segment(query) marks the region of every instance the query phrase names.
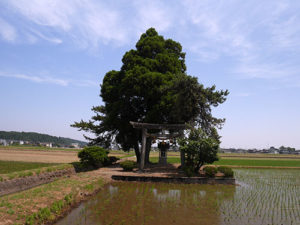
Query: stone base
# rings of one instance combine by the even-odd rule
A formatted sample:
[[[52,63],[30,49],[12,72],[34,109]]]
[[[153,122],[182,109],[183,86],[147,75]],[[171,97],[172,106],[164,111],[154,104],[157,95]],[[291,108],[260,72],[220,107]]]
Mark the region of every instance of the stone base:
[[[233,178],[217,178],[197,177],[163,177],[143,176],[137,176],[113,175],[112,178],[114,180],[127,181],[148,182],[155,182],[172,183],[176,183],[197,184],[226,184],[235,185],[235,179]]]

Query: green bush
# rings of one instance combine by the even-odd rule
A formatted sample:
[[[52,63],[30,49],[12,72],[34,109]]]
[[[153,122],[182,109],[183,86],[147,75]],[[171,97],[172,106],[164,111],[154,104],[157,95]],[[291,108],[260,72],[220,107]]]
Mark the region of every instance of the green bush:
[[[86,147],[78,153],[78,157],[80,158],[80,162],[86,166],[91,166],[95,168],[98,168],[107,165],[109,161],[108,155],[108,151],[103,148],[96,146],[90,146]]]
[[[217,168],[212,166],[207,166],[203,168],[204,171],[206,176],[210,177],[214,177],[217,172]]]
[[[136,162],[128,160],[126,160],[122,162],[121,161],[120,165],[123,169],[125,171],[132,171],[135,167],[136,169],[137,165]]]
[[[218,171],[224,174],[225,177],[233,177],[234,173],[232,169],[229,167],[223,166],[221,166],[217,168]]]

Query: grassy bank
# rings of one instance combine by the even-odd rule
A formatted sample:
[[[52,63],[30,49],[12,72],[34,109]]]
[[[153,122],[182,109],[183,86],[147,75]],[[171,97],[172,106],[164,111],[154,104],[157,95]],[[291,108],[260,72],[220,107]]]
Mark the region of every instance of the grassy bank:
[[[292,167],[299,167],[300,169],[300,160],[298,159],[247,159],[240,159],[242,158],[235,159],[229,158],[231,159],[225,158],[221,158],[220,160],[215,162],[214,165],[225,165],[229,166],[256,167],[280,167],[282,168],[287,167],[285,168]],[[178,157],[168,157],[168,163],[180,163],[180,158]],[[158,157],[150,157],[150,161],[154,163],[158,163]]]
[[[4,224],[44,224],[50,221],[54,221],[61,215],[82,199],[98,190],[104,185],[105,181],[98,176],[94,171],[89,171],[91,172],[79,173],[70,177],[65,177],[56,181],[29,190],[6,196],[0,198],[0,221]]]

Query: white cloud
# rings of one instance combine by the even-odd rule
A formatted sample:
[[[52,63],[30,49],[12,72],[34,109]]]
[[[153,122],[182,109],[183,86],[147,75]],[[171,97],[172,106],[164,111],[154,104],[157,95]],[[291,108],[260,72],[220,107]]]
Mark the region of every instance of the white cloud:
[[[238,74],[239,78],[253,79],[254,78],[274,80],[284,83],[289,82],[293,82],[300,73],[299,57],[300,49],[300,15],[299,17],[300,4],[295,1],[253,1],[243,2],[235,0],[205,1],[187,0],[182,3],[188,19],[193,25],[194,30],[187,31],[185,35],[185,41],[189,44],[188,49],[198,56],[200,61],[205,62],[212,62],[220,58],[225,60],[230,58],[232,64],[228,66],[228,70],[234,74]],[[194,38],[198,37],[198,41],[190,40],[188,37]]]
[[[32,33],[30,36],[29,34],[28,36],[28,40],[33,43],[36,41],[36,36],[37,36],[47,41],[51,42],[55,44],[61,44],[63,41],[60,39],[54,37],[50,37],[43,34],[42,33],[32,29],[31,31]],[[35,36],[33,36],[32,34],[35,34]]]
[[[136,27],[139,29],[139,32],[145,32],[145,30],[151,27],[155,27],[156,30],[160,32],[165,31],[172,25],[173,19],[172,17],[174,12],[166,5],[163,4],[162,1],[157,1],[152,0],[148,1],[135,1],[134,4],[135,9],[137,13],[135,17],[135,21],[134,19]]]
[[[25,18],[33,24],[29,25],[34,30],[40,29],[37,36],[45,40],[56,43],[60,43],[63,41],[59,38],[50,38],[44,33],[54,33],[71,38],[74,42],[82,47],[86,47],[93,48],[98,47],[99,43],[107,43],[111,42],[122,43],[126,42],[126,30],[122,24],[122,19],[119,12],[101,2],[89,0],[72,0],[68,1],[50,0],[34,0],[30,1],[22,0],[13,0],[9,2],[10,6],[18,12]]]
[[[14,74],[2,72],[0,72],[0,77],[4,77],[11,78],[26,80],[37,83],[44,83],[57,85],[62,86],[70,86],[70,85],[82,87],[94,87],[99,86],[99,83],[95,81],[89,80],[80,80],[64,79],[56,78],[49,76],[41,76],[22,74]]]
[[[217,1],[203,0],[167,1],[132,1],[128,2],[118,1],[113,2],[89,0],[71,0],[67,1],[51,0],[12,0],[6,3],[16,13],[26,21],[20,32],[24,32],[29,42],[34,43],[41,39],[57,44],[74,42],[76,46],[97,51],[102,44],[109,44],[113,46],[121,46],[136,41],[137,36],[150,27],[154,27],[161,33],[175,40],[179,40],[187,51],[192,53],[195,59],[202,62],[214,62],[220,59],[231,60],[228,70],[245,78],[281,79],[288,76],[294,77],[300,69],[297,57],[300,52],[300,18],[299,14],[300,4],[295,1],[289,0],[275,1],[271,0],[259,1],[221,0]],[[10,40],[16,40],[15,32],[11,32]]]
[[[16,40],[17,34],[17,33],[14,27],[2,19],[0,17],[0,34],[4,40],[11,42],[14,42]]]
[[[62,79],[53,78],[48,76],[43,76],[45,77],[39,76],[34,76],[23,74],[12,74],[0,73],[0,77],[16,78],[19,79],[27,80],[38,83],[47,83],[54,84],[62,86],[67,86],[69,85],[69,81]]]

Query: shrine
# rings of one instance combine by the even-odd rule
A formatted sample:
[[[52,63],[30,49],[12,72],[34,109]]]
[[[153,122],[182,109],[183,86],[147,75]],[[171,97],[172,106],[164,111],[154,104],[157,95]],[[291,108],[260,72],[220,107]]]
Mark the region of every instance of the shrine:
[[[183,135],[183,131],[188,127],[184,124],[156,124],[146,123],[132,122],[131,120],[130,124],[134,127],[132,128],[141,129],[142,131],[142,139],[141,156],[141,160],[139,166],[139,171],[143,171],[145,164],[145,163],[146,141],[147,137],[151,137],[154,139],[162,140],[162,141],[158,143],[159,153],[159,164],[166,165],[167,163],[167,152],[170,146],[170,144],[164,141],[167,140],[172,140],[177,137],[179,137]],[[151,133],[147,131],[149,130],[160,130],[160,132],[156,133]],[[184,156],[185,155],[181,154],[181,163],[183,166],[184,160]]]

